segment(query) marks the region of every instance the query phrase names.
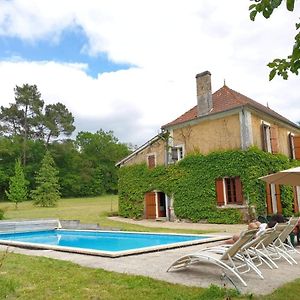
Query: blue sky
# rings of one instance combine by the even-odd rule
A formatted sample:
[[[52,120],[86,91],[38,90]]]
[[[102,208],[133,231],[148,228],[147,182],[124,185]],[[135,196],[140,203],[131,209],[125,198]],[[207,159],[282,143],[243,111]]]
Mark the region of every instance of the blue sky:
[[[214,92],[223,85],[224,79],[229,87],[273,109],[295,122],[300,120],[299,91],[299,77],[291,76],[288,81],[277,78],[269,83],[267,63],[277,57],[285,57],[291,50],[295,33],[295,23],[299,21],[300,7],[296,7],[294,13],[287,12],[285,8],[278,10],[268,21],[259,15],[255,22],[250,21],[248,7],[250,1],[232,0],[188,0],[166,0],[162,1],[118,0],[101,1],[69,0],[16,0],[0,1],[0,104],[5,106],[14,101],[14,87],[25,83],[36,84],[46,104],[60,101],[74,114],[77,131],[113,130],[115,134],[121,141],[141,145],[158,133],[162,125],[169,122],[197,104],[195,74],[208,70],[212,73],[212,88]]]
[[[60,36],[58,41],[54,41],[46,38],[33,41],[23,39],[16,37],[0,36],[0,60],[19,59],[30,61],[54,61],[60,63],[83,63],[88,65],[86,72],[90,76],[95,78],[99,73],[116,71],[129,69],[133,65],[112,62],[108,57],[107,53],[100,53],[96,55],[89,55],[84,49],[89,43],[88,39],[83,30],[78,28],[75,31],[73,27],[72,29],[65,29]]]

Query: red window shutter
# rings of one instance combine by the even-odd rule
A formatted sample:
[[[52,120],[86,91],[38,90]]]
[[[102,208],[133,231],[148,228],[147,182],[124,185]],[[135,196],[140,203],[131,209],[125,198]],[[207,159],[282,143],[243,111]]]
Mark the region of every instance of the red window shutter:
[[[217,179],[216,180],[216,191],[217,205],[220,206],[224,205],[225,204],[224,193],[223,179],[221,178]]]
[[[270,129],[270,135],[271,149],[273,154],[279,153],[278,152],[278,130],[277,126],[271,126]]]
[[[243,196],[242,183],[240,179],[240,177],[235,177],[235,185],[236,199],[236,203],[242,205],[244,201]]]
[[[281,200],[280,185],[275,185],[276,196],[277,212],[277,213],[282,214],[282,207]]]
[[[292,188],[294,189],[294,212],[297,213],[299,212],[298,198],[297,189],[296,187]]]
[[[268,126],[263,123],[261,125],[261,129],[262,145],[262,149],[263,151],[267,151],[267,142],[266,129]]]
[[[150,169],[154,168],[156,164],[155,163],[155,155],[149,155],[148,158],[148,166]]]
[[[288,137],[288,141],[290,156],[290,158],[295,159],[295,154],[294,139],[294,135],[291,133],[289,133]]]
[[[270,184],[266,184],[266,196],[267,210],[267,214],[273,214],[272,203],[271,192],[271,188]]]
[[[300,160],[300,136],[294,136],[294,143],[295,155],[295,159]]]

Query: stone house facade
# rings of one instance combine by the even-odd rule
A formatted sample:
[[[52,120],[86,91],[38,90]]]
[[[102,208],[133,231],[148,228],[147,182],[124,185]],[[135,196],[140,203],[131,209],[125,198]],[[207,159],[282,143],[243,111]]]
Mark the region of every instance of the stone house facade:
[[[202,154],[206,154],[216,151],[222,151],[240,149],[244,150],[254,146],[264,151],[275,154],[280,153],[292,159],[300,159],[300,130],[299,126],[267,107],[231,89],[225,85],[212,94],[210,72],[206,71],[196,75],[197,103],[194,107],[177,118],[161,127],[161,132],[125,158],[117,163],[119,167],[132,165],[145,162],[150,169],[156,166],[173,164],[184,158],[188,154],[197,152]],[[245,199],[239,177],[226,177],[216,179],[216,205],[221,207],[234,206],[241,208],[245,208]],[[174,219],[172,198],[159,191],[151,191],[145,195],[145,218],[158,218],[165,217],[169,219]],[[267,207],[268,213],[281,212],[279,187],[274,185],[266,186],[267,194]],[[300,189],[295,187],[295,210],[298,211],[300,206]]]

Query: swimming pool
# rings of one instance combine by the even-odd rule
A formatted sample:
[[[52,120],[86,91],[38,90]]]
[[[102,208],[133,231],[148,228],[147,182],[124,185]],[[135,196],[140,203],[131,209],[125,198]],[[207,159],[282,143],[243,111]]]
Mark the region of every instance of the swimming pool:
[[[112,257],[117,257],[127,255],[186,246],[200,244],[223,239],[223,237],[218,237],[209,235],[173,234],[146,233],[111,231],[98,231],[70,230],[57,229],[53,230],[27,232],[9,233],[0,233],[0,244],[30,248],[45,249],[71,252]]]

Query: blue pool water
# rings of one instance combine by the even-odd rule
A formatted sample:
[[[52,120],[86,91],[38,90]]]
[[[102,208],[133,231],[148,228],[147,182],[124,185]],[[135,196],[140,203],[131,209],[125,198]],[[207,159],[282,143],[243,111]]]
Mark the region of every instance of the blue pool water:
[[[20,233],[0,234],[0,240],[26,243],[33,244],[78,248],[96,250],[114,252],[137,249],[150,247],[185,243],[188,242],[201,240],[209,238],[208,236],[186,235],[158,234],[135,233],[117,232],[80,231],[60,230],[47,230],[49,231],[28,232]]]

